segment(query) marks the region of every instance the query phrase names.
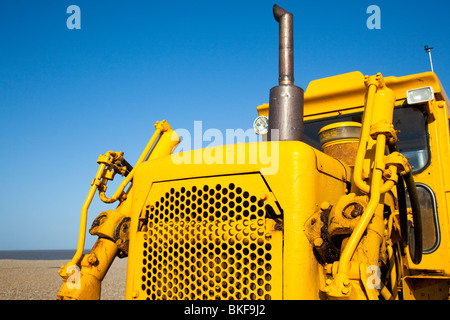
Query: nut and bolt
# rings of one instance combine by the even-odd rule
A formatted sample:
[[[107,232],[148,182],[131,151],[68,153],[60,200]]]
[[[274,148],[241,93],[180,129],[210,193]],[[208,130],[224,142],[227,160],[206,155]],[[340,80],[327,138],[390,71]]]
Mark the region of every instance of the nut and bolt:
[[[323,243],[323,239],[321,238],[316,238],[314,241],[314,246],[316,247],[320,247]]]
[[[330,204],[329,202],[325,201],[326,202],[322,202],[320,206],[321,210],[324,211],[329,209],[331,205]]]
[[[90,256],[89,254],[88,260],[87,258],[89,264],[91,265],[95,264],[98,260],[96,256],[91,254]]]

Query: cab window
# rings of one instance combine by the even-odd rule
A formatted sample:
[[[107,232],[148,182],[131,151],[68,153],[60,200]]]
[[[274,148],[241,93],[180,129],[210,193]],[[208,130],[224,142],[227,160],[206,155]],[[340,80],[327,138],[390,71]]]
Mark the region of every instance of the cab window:
[[[402,106],[394,109],[393,120],[394,129],[399,131],[398,136],[399,140],[398,144],[399,152],[409,159],[409,162],[415,174],[424,170],[428,165],[430,161],[429,144],[426,113],[420,108],[415,106]],[[362,123],[362,112],[358,113],[328,118],[324,118],[305,122],[304,129],[304,142],[317,149],[322,150],[319,140],[318,133],[321,128],[329,124],[340,122],[353,121]]]

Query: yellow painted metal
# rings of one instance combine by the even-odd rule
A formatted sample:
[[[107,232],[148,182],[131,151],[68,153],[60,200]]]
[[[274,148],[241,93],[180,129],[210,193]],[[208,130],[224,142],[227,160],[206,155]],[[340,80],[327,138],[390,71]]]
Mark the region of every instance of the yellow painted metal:
[[[152,148],[155,148],[158,156],[162,156],[165,150],[169,155],[180,140],[178,136],[174,134],[172,129],[166,121],[165,121],[155,123],[155,132],[151,138],[138,160],[134,168],[124,180],[114,194],[114,195],[109,198],[105,197],[106,185],[107,180],[104,176],[106,167],[116,160],[113,158],[120,155],[116,152],[110,151],[105,154],[100,156],[98,161],[100,165],[97,172],[96,176],[93,181],[86,200],[83,205],[82,210],[80,226],[80,234],[75,255],[69,265],[78,265],[81,259],[85,241],[87,217],[87,213],[97,188],[100,188],[99,195],[103,202],[110,203],[117,201],[123,193],[125,188],[129,184],[135,173],[135,168],[144,162],[149,157],[151,157]],[[156,149],[155,142],[156,144],[158,138],[165,132],[169,132],[170,142],[165,139],[162,144],[162,151],[158,151],[161,149]],[[119,156],[122,157],[123,153]],[[169,143],[169,149],[167,146]]]
[[[280,170],[277,175],[267,176],[266,180],[275,194],[281,206],[285,212],[284,221],[284,246],[285,258],[283,266],[284,270],[284,299],[319,299],[319,283],[318,264],[311,246],[304,234],[304,224],[323,202],[335,203],[339,197],[345,193],[345,183],[347,176],[346,168],[339,162],[303,144],[288,143],[285,149],[280,148],[280,158],[285,160],[280,166]]]
[[[373,217],[380,204],[381,197],[382,179],[382,175],[384,167],[383,159],[386,137],[382,134],[377,136],[376,151],[376,155],[370,193],[370,200],[362,216],[350,237],[340,257],[339,262],[338,272],[328,293],[329,297],[335,298],[339,298],[347,296],[352,297],[352,286],[348,286],[349,280],[348,273],[350,260],[355,252],[356,248]],[[377,254],[380,249],[377,248]]]
[[[404,287],[403,292],[405,300],[448,300],[448,291],[449,287],[450,277],[446,276],[442,276],[430,274],[431,275],[422,275],[406,276],[403,281]]]
[[[68,266],[74,265],[78,265],[81,260],[84,248],[85,239],[86,235],[86,231],[87,217],[88,209],[92,201],[96,191],[101,181],[102,175],[106,167],[106,163],[101,163],[99,167],[96,175],[92,183],[87,197],[82,207],[79,236],[76,253],[75,254]],[[109,151],[106,155],[109,157],[110,153]]]
[[[393,128],[392,121],[395,97],[392,91],[386,86],[380,73],[375,76],[366,78],[368,88],[367,99],[358,151],[356,157],[353,179],[354,185],[364,193],[369,193],[370,185],[364,179],[365,174],[363,173],[364,167],[368,173],[371,168],[371,157],[366,160],[366,153],[371,149],[374,144],[374,139],[370,138],[374,131],[377,135],[377,148],[382,148],[381,153],[378,157],[382,157],[384,153],[386,138],[392,137],[396,138]],[[380,193],[384,193],[390,190],[394,186],[394,182],[390,180],[381,187]],[[383,147],[378,145],[379,133],[388,134],[385,138]],[[380,161],[380,170],[384,170],[384,162],[382,166]],[[395,166],[391,166],[390,170],[396,170]]]
[[[357,71],[311,81],[305,91],[304,104],[304,116],[307,121],[316,115],[321,115],[333,112],[344,113],[349,110],[362,107],[365,103],[366,88],[365,83],[365,76],[360,71]],[[384,77],[385,84],[394,92],[396,99],[401,100],[406,98],[406,91],[412,89],[428,86],[432,87],[439,100],[443,100],[448,101],[446,93],[436,74],[432,72],[427,72],[399,77],[392,76]],[[258,114],[268,116],[268,104],[263,104],[257,107]],[[450,112],[446,114],[450,117]]]
[[[305,116],[316,114],[321,114],[336,110],[352,109],[364,105],[364,98],[366,93],[365,78],[360,72],[353,72],[316,80],[310,82],[305,92],[305,108],[304,112]],[[445,91],[435,73],[429,72],[425,72],[401,77],[389,76],[391,77],[384,77],[385,85],[392,90],[397,99],[405,99],[407,90],[428,86],[432,86],[435,93],[447,100]]]
[[[353,189],[369,195],[369,201],[363,213],[341,251],[337,271],[325,290],[329,298],[336,299],[356,299],[360,295],[356,292],[360,289],[351,283],[349,273],[351,259],[362,267],[367,256],[369,265],[378,265],[380,248],[383,244],[384,230],[383,215],[384,193],[392,189],[397,179],[396,175],[397,169],[408,172],[410,168],[406,161],[402,161],[402,156],[396,152],[388,157],[384,156],[387,141],[394,143],[398,140],[392,124],[392,118],[395,99],[394,93],[387,87],[381,73],[374,76],[365,78],[368,90],[361,135],[353,175]],[[372,299],[377,298],[377,293],[365,283],[367,277],[361,270],[361,278],[367,298]],[[379,293],[385,297],[390,299],[394,297],[387,288],[383,287]],[[389,176],[384,172],[389,166]],[[358,255],[357,248],[363,255]],[[394,156],[400,159],[393,161]],[[370,179],[370,184],[364,180]],[[363,174],[364,167],[367,173]],[[387,178],[385,182],[382,178]]]
[[[117,247],[113,241],[103,238],[99,238],[88,255],[84,255],[79,265],[73,265],[69,268],[63,268],[60,270],[65,270],[65,273],[60,273],[64,280],[63,284],[60,289],[57,295],[57,299],[86,300],[98,300],[101,296],[101,283],[113,261],[117,252]]]
[[[109,151],[98,158],[99,167],[88,194],[82,208],[79,235],[76,253],[72,259],[66,266],[62,266],[58,272],[64,281],[58,294],[58,299],[100,299],[100,285],[103,278],[118,252],[118,248],[113,239],[114,229],[121,218],[130,216],[130,207],[131,201],[126,201],[127,194],[132,195],[131,189],[124,193],[125,187],[129,184],[134,175],[136,167],[148,160],[170,154],[180,141],[179,137],[165,120],[155,124],[155,132],[137,162],[135,166],[121,184],[112,197],[108,198],[105,195],[107,181],[113,179],[115,172],[125,173],[125,167],[118,166],[123,160],[123,152],[117,152]],[[98,239],[88,256],[83,254],[86,234],[87,212],[97,189],[99,189],[99,195],[103,202],[110,203],[121,200],[119,206],[107,216],[100,229],[96,234],[104,238]],[[75,286],[67,280],[75,276],[79,278]],[[87,258],[88,264],[84,262]]]
[[[399,299],[398,290],[410,290],[402,297],[414,299],[423,296],[440,297],[440,290],[448,289],[450,274],[449,244],[450,160],[449,113],[447,96],[435,74],[430,72],[402,77],[363,76],[359,71],[311,82],[305,93],[305,121],[365,111],[354,168],[301,142],[297,141],[241,143],[171,154],[180,139],[165,121],[155,124],[156,131],[133,169],[111,198],[105,197],[106,184],[117,172],[124,173],[119,164],[124,154],[111,152],[99,158],[100,166],[82,210],[77,253],[61,274],[65,280],[60,296],[86,299],[99,297],[100,283],[118,251],[111,236],[121,216],[130,217],[126,299],[341,299]],[[417,266],[410,260],[407,247],[401,249],[397,200],[395,187],[398,175],[411,169],[403,156],[397,152],[384,156],[387,144],[396,142],[397,134],[392,123],[394,105],[402,108],[407,90],[432,85],[436,99],[418,107],[426,111],[431,159],[429,165],[414,177],[417,182],[424,183],[433,190],[438,209],[439,247],[434,251],[425,255]],[[98,187],[103,202],[122,201],[116,211],[108,215],[110,220],[93,232],[101,237],[89,255],[83,255],[87,210]],[[326,213],[334,219],[325,226],[335,230],[344,225],[349,234],[344,234],[337,261],[326,264],[318,260],[315,251],[322,243],[322,228],[311,226]],[[66,292],[70,266],[79,266],[86,281],[76,294]],[[386,276],[377,289],[370,286],[371,275],[367,270],[378,265],[387,265]],[[362,213],[351,217],[345,216],[344,211],[356,202],[361,203]],[[268,115],[268,103],[257,107],[259,115]],[[419,284],[426,284],[427,288],[415,289]],[[355,219],[346,225],[344,219]],[[125,190],[132,180],[132,188]]]
[[[142,243],[136,246],[142,248],[138,260],[141,266],[141,281],[135,289],[139,294],[139,299],[271,299],[280,299],[282,291],[282,238],[276,222],[271,219],[265,219],[264,206],[271,206],[275,211],[279,209],[259,173],[235,177],[224,176],[155,183],[144,205],[148,222],[138,233],[138,238]]]
[[[366,93],[365,78],[360,72],[353,72],[311,81],[308,86],[305,92],[305,98],[304,115],[308,116],[312,114],[320,114],[336,110],[348,109],[364,105],[364,97]]]
[[[393,106],[402,104],[406,96],[406,89],[432,85],[438,99],[444,99],[446,95],[435,75],[428,73],[397,78],[380,76],[364,77],[359,73],[352,73],[311,83],[305,96],[305,120],[365,110],[357,163],[354,171],[332,158],[299,142],[262,143],[223,146],[185,152],[167,157],[161,157],[141,166],[137,172],[134,181],[129,262],[126,293],[127,299],[190,298],[248,298],[319,299],[324,297],[342,299],[398,299],[399,282],[404,275],[413,279],[415,270],[426,268],[446,274],[448,269],[448,252],[442,246],[431,255],[426,255],[420,265],[414,266],[407,256],[401,256],[395,234],[390,231],[398,227],[396,204],[391,194],[387,194],[397,182],[397,172],[410,169],[401,154],[385,155],[386,144],[396,141],[396,133],[392,125]],[[305,225],[324,203],[335,204],[350,191],[345,188],[353,175],[352,190],[369,198],[363,213],[355,222],[353,231],[344,242],[339,260],[330,267],[319,264],[303,229]],[[443,163],[448,154],[448,114],[446,102],[432,102],[428,112],[435,117],[428,125],[433,140],[431,144],[432,164],[416,177],[432,187],[440,204],[448,195],[448,170]],[[278,213],[284,213],[278,223],[265,215],[248,222],[237,220],[220,210],[230,211],[230,207],[219,201],[231,201],[220,192],[225,188],[229,192],[233,184],[257,199],[260,192],[271,195],[261,197]],[[384,281],[377,290],[369,286],[370,275],[366,271],[368,267],[380,264],[379,260],[389,261],[389,288]],[[208,211],[192,215],[192,205],[201,196],[197,193],[204,188],[214,192],[201,200],[201,205],[216,194],[220,194],[219,200],[214,198],[203,209]],[[271,261],[260,260],[260,264],[244,260],[244,249],[252,251],[244,242],[263,254],[271,253]],[[263,146],[279,156],[263,162],[259,151]],[[241,233],[246,224],[261,228],[260,232]],[[439,220],[441,232],[448,232],[448,217]],[[384,205],[392,208],[388,224],[384,219]],[[259,115],[268,115],[268,104],[257,107]],[[237,266],[245,275],[240,283],[234,276]],[[258,247],[258,243],[270,244],[270,250]],[[441,240],[448,244],[448,237],[442,234]],[[444,170],[444,176],[436,175],[437,170]],[[188,200],[191,213],[185,214]],[[238,156],[239,150],[245,150],[245,155]],[[252,268],[260,271],[251,276]],[[267,264],[271,265],[271,271],[265,270]],[[224,280],[231,278],[234,286]],[[263,172],[269,166],[274,170]],[[393,238],[386,238],[386,234],[391,234]],[[444,213],[448,211],[443,203]],[[270,281],[265,278],[270,273]]]
[[[346,121],[347,122],[343,122],[333,123],[328,125],[320,129],[318,133],[319,134],[325,131],[326,131],[342,127],[361,127],[361,124],[356,122]]]
[[[100,237],[109,239],[114,241],[114,235],[118,226],[122,221],[126,217],[127,211],[123,210],[124,206],[120,205],[116,210],[107,210],[106,212],[102,212],[93,224],[89,232],[90,234],[99,236]],[[126,201],[122,202],[123,205]]]
[[[161,134],[157,143],[151,151],[149,155],[145,159],[145,161],[155,159],[163,156],[170,155],[176,147],[180,142],[180,138],[176,132],[170,126],[167,121],[164,120],[155,124],[155,128],[161,132]]]
[[[450,168],[449,164],[450,154],[450,142],[448,114],[448,100],[444,101],[431,101],[428,106],[427,110],[428,116],[428,130],[430,137],[429,141],[430,153],[430,163],[424,170],[414,176],[416,183],[423,183],[431,188],[436,199],[438,213],[439,245],[435,251],[429,254],[424,254],[420,264],[414,265],[408,257],[407,264],[407,268],[405,271],[407,275],[416,275],[422,273],[424,269],[431,273],[450,276],[450,261],[448,248],[450,243],[449,234],[450,230],[449,226],[450,220]],[[414,295],[407,295],[411,298],[417,297]]]
[[[155,127],[156,130],[136,163],[135,168],[145,161],[151,159],[165,155],[170,154],[180,141],[179,136],[175,133],[167,122],[164,120],[161,122],[156,122]],[[123,193],[125,188],[131,181],[135,173],[135,169],[133,169],[122,182],[114,194],[109,198],[105,195],[107,179],[102,179],[102,188],[100,190],[99,195],[102,201],[106,203],[112,203],[118,200]],[[158,140],[163,143],[156,144]]]
[[[238,145],[225,146],[226,152],[218,152],[222,147],[215,147],[216,153],[223,155],[222,164],[210,164],[202,157],[211,153],[205,149],[186,152],[185,159],[203,158],[201,163],[192,164],[174,163],[172,157],[164,157],[143,164],[136,174],[133,187],[133,212],[130,237],[130,250],[128,260],[126,299],[165,298],[195,298],[208,299],[223,298],[319,299],[318,265],[314,257],[311,245],[303,234],[303,224],[322,201],[336,201],[345,191],[347,175],[346,168],[339,162],[300,142],[280,142],[278,146],[277,171],[270,174],[262,174],[267,163],[260,154],[254,162],[238,162]],[[267,142],[242,144],[245,154],[271,144]],[[233,161],[226,162],[226,153],[234,153]],[[139,218],[145,221],[146,228],[138,223]],[[332,174],[324,173],[328,168],[334,168]],[[232,278],[232,284],[225,281]],[[272,212],[272,218],[266,212]]]

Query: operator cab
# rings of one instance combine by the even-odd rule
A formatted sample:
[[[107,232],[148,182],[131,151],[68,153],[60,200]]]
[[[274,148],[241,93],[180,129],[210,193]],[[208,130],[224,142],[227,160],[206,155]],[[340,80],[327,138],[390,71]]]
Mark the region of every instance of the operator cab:
[[[431,165],[431,160],[430,137],[428,123],[434,119],[430,119],[428,102],[434,99],[433,87],[425,87],[407,91],[407,99],[402,100],[398,100],[394,109],[393,120],[394,129],[398,131],[398,151],[407,158],[412,168],[412,173],[416,176],[425,171]],[[417,182],[416,185],[421,208],[423,232],[423,253],[428,254],[433,252],[439,247],[441,235],[440,234],[436,198],[432,187],[425,183]],[[322,141],[323,132],[328,128],[347,123],[354,123],[361,124],[363,117],[363,110],[353,113],[340,113],[336,115],[305,121],[304,126],[304,142],[316,149],[329,153],[326,149],[328,145]],[[410,245],[414,245],[412,240],[410,237]],[[409,198],[407,198],[408,205],[410,208]]]

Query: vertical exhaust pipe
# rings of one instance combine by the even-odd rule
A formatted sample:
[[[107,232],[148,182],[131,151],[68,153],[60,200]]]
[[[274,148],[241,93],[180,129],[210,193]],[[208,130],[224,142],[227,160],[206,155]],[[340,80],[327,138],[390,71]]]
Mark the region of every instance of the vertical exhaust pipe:
[[[279,81],[278,86],[273,87],[270,91],[269,106],[269,122],[268,141],[301,141],[303,133],[303,109],[304,93],[303,89],[294,85],[293,44],[293,14],[274,4],[273,9],[274,18],[279,24]],[[272,129],[278,130],[278,134],[272,133]]]

